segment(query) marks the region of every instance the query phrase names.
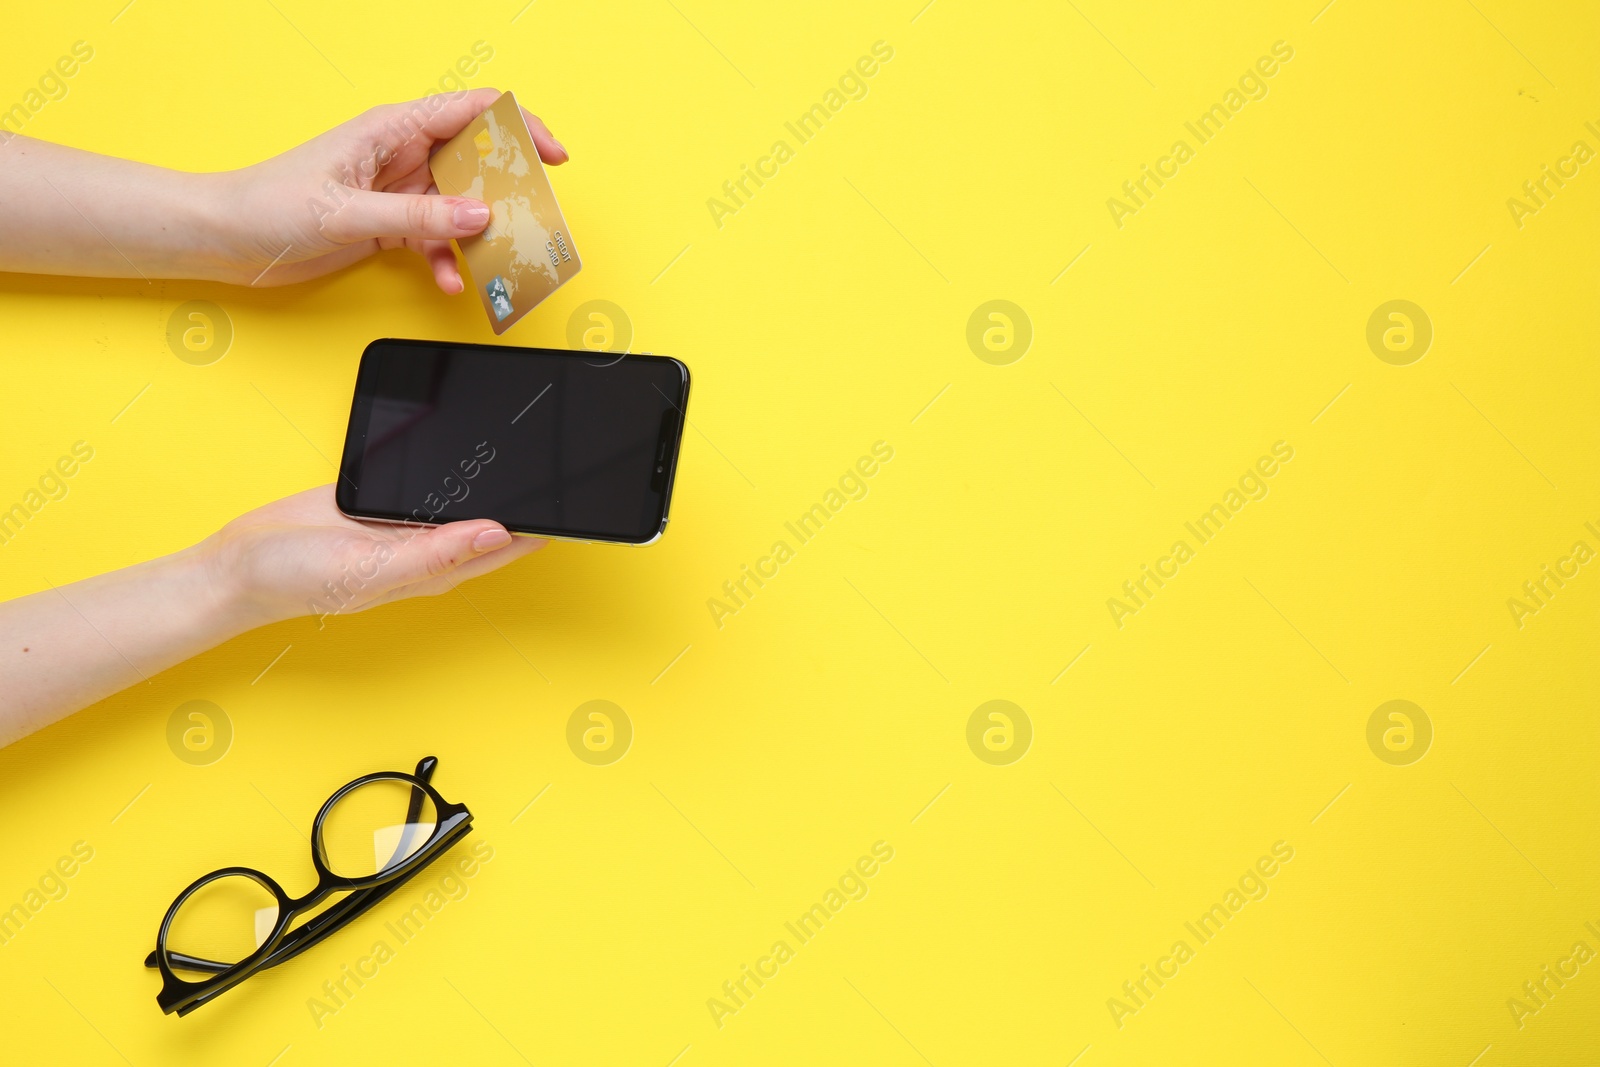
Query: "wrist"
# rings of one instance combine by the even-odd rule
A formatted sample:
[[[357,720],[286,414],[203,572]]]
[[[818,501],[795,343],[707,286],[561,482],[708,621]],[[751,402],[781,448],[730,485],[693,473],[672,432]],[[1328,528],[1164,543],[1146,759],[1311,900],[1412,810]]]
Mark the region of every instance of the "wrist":
[[[236,555],[225,550],[218,536],[213,536],[162,561],[170,567],[174,588],[181,590],[186,603],[190,605],[197,624],[225,640],[289,617],[273,611],[263,599],[255,595],[236,564]]]
[[[182,230],[190,235],[185,254],[187,261],[182,265],[181,276],[202,280],[241,284],[250,283],[242,265],[248,256],[239,200],[237,172],[181,173],[177,185],[180,217],[185,221]]]

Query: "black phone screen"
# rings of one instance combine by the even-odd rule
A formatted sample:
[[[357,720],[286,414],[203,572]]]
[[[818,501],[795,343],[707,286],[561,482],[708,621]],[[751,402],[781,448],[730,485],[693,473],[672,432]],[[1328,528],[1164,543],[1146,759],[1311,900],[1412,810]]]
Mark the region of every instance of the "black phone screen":
[[[659,537],[665,524],[684,422],[689,384],[688,367],[672,358],[390,339],[372,342],[362,356],[336,495],[341,512],[356,517],[434,524],[489,517],[518,532],[639,544]]]

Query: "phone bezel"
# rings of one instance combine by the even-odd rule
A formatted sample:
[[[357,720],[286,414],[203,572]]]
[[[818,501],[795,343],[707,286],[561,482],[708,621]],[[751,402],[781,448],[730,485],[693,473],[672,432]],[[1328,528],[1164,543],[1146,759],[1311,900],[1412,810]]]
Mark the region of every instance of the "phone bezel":
[[[597,358],[610,358],[610,364],[646,361],[671,365],[678,370],[681,380],[679,395],[667,400],[677,416],[669,430],[661,435],[668,447],[664,459],[664,483],[659,495],[659,513],[648,535],[637,539],[593,531],[529,526],[512,523],[497,515],[478,516],[501,522],[513,533],[565,540],[643,546],[658,540],[666,529],[687,417],[686,413],[691,383],[689,368],[681,360],[663,355],[625,353],[618,357],[589,351],[382,337],[369,343],[362,353],[354,388],[335,496],[336,507],[344,516],[364,521],[377,521],[414,526],[443,526],[443,521],[424,521],[410,515],[356,509],[352,493],[359,487],[365,441],[370,421],[372,394],[362,391],[376,362],[375,351],[384,347],[475,350],[510,355],[533,354],[581,359],[588,363]]]

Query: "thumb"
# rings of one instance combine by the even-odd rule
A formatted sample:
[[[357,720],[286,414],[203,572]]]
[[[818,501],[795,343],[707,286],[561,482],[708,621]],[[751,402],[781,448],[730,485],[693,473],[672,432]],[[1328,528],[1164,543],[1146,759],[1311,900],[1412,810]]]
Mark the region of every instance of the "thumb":
[[[502,549],[511,544],[514,538],[501,524],[488,520],[473,520],[452,523],[427,529],[395,545],[390,562],[383,569],[386,576],[385,586],[392,590],[443,576],[470,562]]]
[[[332,239],[345,243],[384,237],[433,239],[440,240],[469,236],[484,231],[492,216],[487,205],[475,199],[424,194],[405,194],[359,190],[338,211],[324,219],[324,229]]]

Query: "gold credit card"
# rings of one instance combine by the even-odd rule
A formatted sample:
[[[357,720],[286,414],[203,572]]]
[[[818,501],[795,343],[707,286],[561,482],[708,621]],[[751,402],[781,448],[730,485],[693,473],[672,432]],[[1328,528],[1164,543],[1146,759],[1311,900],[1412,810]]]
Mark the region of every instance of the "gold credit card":
[[[429,164],[440,193],[483,200],[491,209],[490,225],[480,234],[457,241],[495,333],[500,335],[579,271],[581,263],[520,106],[509,91],[433,155]]]

